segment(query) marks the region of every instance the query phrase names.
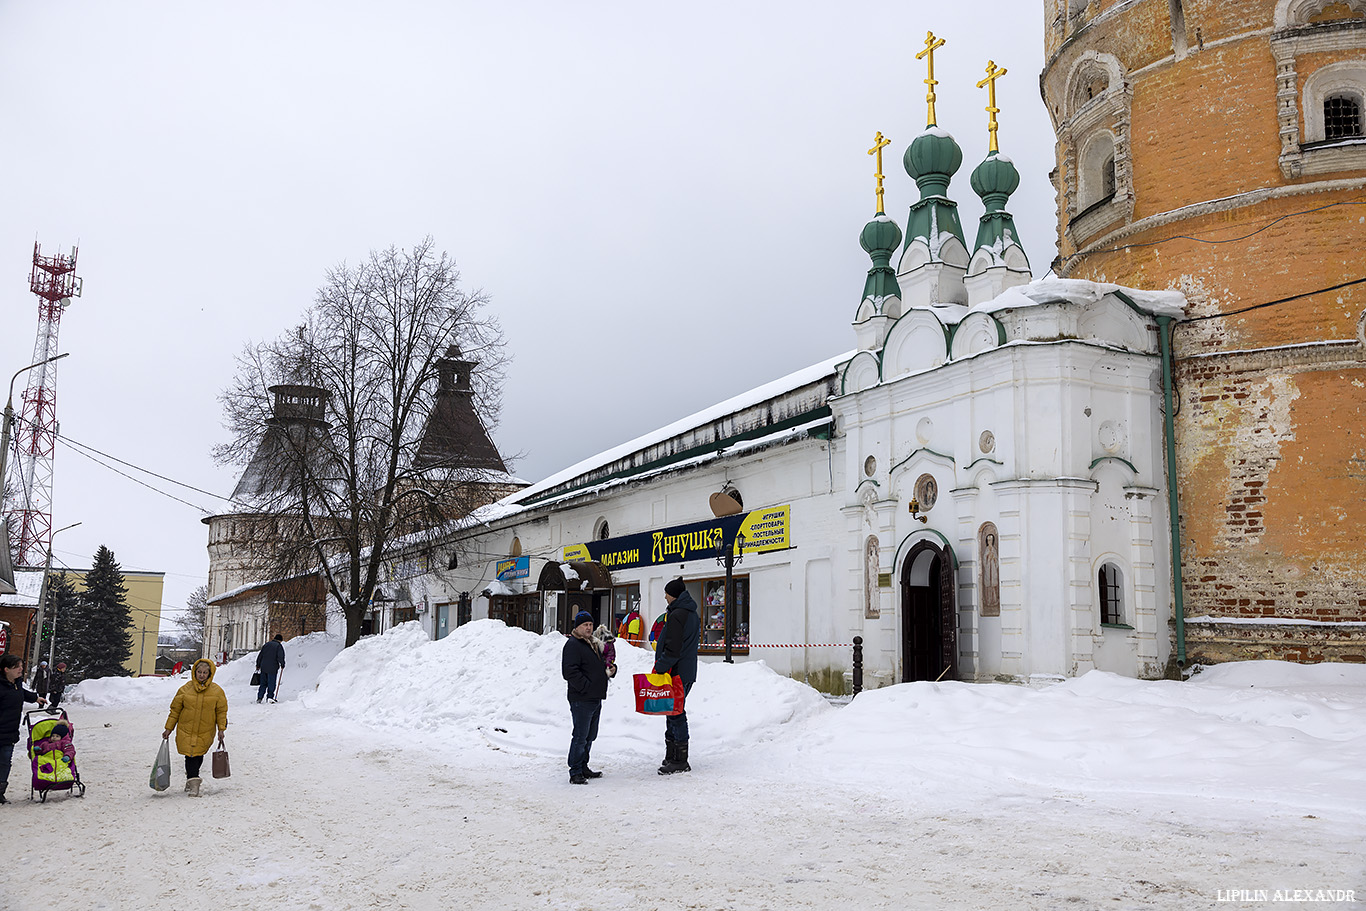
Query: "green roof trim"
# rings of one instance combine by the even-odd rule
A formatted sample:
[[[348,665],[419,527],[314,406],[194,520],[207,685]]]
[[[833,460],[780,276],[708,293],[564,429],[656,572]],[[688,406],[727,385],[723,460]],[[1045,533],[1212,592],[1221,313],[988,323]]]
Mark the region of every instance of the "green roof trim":
[[[609,481],[626,478],[648,472],[700,456],[718,452],[734,444],[763,437],[824,418],[833,418],[833,413],[829,405],[823,405],[792,417],[669,455],[631,468],[623,469],[567,487],[560,487],[545,491],[541,495],[522,501],[523,505],[532,506],[550,499],[556,499],[571,493],[600,485]]]
[[[1100,463],[1106,461],[1117,461],[1128,467],[1135,475],[1140,474],[1132,462],[1124,458],[1115,456],[1101,456],[1093,460],[1088,467],[1088,470],[1095,468]]]
[[[896,463],[889,471],[889,476],[899,468],[909,462],[918,454],[924,452],[946,460],[951,464],[956,465],[956,461],[953,456],[930,449],[927,447],[920,447],[912,452],[904,459],[900,462]]]

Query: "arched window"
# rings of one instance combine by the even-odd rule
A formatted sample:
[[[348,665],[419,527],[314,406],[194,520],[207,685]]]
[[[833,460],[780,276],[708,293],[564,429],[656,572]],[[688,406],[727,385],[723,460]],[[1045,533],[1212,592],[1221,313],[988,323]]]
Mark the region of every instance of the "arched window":
[[[1343,92],[1330,95],[1324,99],[1323,108],[1324,138],[1328,141],[1363,137],[1362,100],[1359,96]]]
[[[594,531],[594,540],[607,540],[610,536],[610,529],[608,521],[605,517],[600,517],[597,521]]]
[[[1105,203],[1114,198],[1117,186],[1114,140],[1109,132],[1101,132],[1093,137],[1084,148],[1079,161],[1079,186],[1078,191],[1080,212]]]
[[[1125,624],[1123,605],[1123,584],[1121,571],[1115,564],[1107,562],[1101,566],[1098,575],[1098,587],[1101,615],[1101,624],[1106,625],[1121,625]]]

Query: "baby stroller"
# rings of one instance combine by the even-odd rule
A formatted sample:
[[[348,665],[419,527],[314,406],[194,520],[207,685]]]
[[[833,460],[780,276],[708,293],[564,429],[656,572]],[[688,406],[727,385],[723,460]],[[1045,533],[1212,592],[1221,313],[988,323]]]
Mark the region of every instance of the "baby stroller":
[[[31,800],[35,791],[43,803],[52,791],[65,791],[79,797],[84,795],[85,786],[81,781],[76,765],[73,741],[73,726],[64,709],[41,709],[26,713],[25,719],[28,729],[28,753],[32,766]]]

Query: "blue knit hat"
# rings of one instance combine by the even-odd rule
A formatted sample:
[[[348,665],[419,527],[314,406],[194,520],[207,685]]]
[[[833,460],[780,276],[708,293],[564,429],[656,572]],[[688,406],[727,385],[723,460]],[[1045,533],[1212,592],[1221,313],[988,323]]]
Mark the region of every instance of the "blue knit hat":
[[[586,622],[590,623],[594,622],[592,614],[587,611],[580,611],[575,615],[574,622],[574,627]]]

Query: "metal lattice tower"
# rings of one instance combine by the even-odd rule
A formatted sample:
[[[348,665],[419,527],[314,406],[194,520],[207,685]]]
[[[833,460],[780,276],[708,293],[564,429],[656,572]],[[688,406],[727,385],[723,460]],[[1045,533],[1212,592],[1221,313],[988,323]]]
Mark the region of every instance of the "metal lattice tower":
[[[16,565],[34,567],[44,564],[52,533],[51,507],[54,451],[58,425],[56,417],[56,364],[49,362],[32,370],[14,435],[16,516],[17,520]],[[41,256],[39,245],[35,242],[30,287],[39,300],[38,323],[33,362],[37,363],[56,356],[60,318],[63,311],[80,292],[80,281],[75,274],[78,249],[74,248],[70,255]]]

